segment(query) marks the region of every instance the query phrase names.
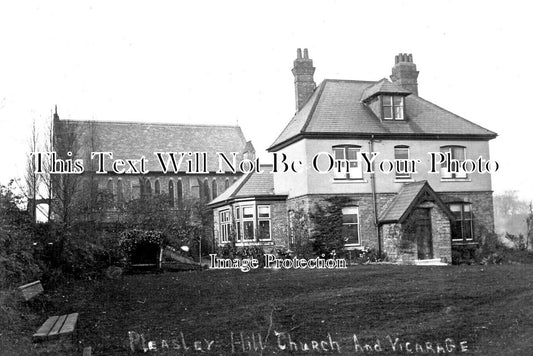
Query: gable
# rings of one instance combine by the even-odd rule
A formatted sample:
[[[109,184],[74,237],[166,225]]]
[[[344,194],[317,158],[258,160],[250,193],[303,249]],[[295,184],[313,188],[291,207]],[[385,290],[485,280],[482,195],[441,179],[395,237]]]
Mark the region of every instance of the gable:
[[[427,182],[428,181],[421,181],[417,182],[404,184],[398,193],[386,209],[382,213],[378,219],[380,224],[389,223],[400,223],[404,222],[413,210],[422,203],[430,201],[436,204],[448,217],[451,221],[455,219],[448,207],[442,201]]]

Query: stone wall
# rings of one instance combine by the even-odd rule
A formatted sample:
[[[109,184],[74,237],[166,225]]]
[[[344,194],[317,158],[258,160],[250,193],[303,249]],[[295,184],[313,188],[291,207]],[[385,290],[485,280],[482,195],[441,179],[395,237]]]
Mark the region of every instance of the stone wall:
[[[462,192],[438,193],[442,200],[447,203],[463,201],[464,202],[468,202],[472,204],[474,231],[474,240],[479,242],[483,241],[485,235],[489,232],[494,232],[494,217],[493,196],[492,191],[482,191],[480,192]]]
[[[306,195],[287,200],[287,209],[295,211],[301,209],[307,214],[315,209],[316,204],[323,207],[327,204],[326,199],[334,197],[343,196],[350,197],[351,205],[359,207],[359,230],[361,242],[361,246],[372,248],[378,250],[378,242],[377,229],[375,223],[375,219],[373,200],[371,194],[361,193],[353,193],[355,194],[317,195]],[[378,212],[378,216],[396,195],[395,193],[376,194]],[[310,236],[314,227],[308,223]]]
[[[404,223],[400,224],[395,223],[389,224],[384,224],[381,228],[383,244],[383,250],[389,260],[404,263],[411,263],[418,259],[418,247],[415,234],[411,227],[415,225],[416,215],[412,214]],[[419,205],[419,207],[430,209],[431,225],[432,251],[433,257],[447,263],[451,263],[451,246],[450,223],[447,215],[436,205],[430,201]]]
[[[447,215],[440,209],[435,205],[431,210],[432,232],[433,248],[433,252],[434,258],[439,258],[443,262],[447,263],[451,263],[451,232],[450,221]]]
[[[275,245],[289,247],[288,224],[288,216],[287,209],[285,201],[273,201],[271,202],[263,202],[266,204],[270,204],[271,208],[271,225],[272,239]]]

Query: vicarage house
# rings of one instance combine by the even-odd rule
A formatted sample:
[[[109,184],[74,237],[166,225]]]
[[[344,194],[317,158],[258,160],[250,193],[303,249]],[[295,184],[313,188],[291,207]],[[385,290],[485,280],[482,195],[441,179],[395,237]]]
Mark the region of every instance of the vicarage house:
[[[243,176],[225,192],[209,203],[213,209],[215,238],[219,245],[228,244],[233,230],[237,246],[258,245],[270,249],[276,246],[290,247],[293,240],[292,219],[296,211],[310,212],[316,204],[323,205],[328,197],[345,196],[349,201],[342,207],[344,240],[346,249],[371,248],[384,253],[392,260],[407,263],[438,261],[451,263],[452,245],[476,248],[486,232],[493,231],[494,225],[491,175],[466,171],[439,161],[437,172],[431,175],[431,151],[461,163],[468,159],[489,159],[489,142],[496,134],[432,103],[419,96],[418,71],[411,54],[397,54],[390,78],[373,81],[326,79],[317,86],[313,78],[315,69],[306,49],[298,49],[293,69],[297,112],[269,148],[268,152],[284,154],[291,160],[300,160],[304,163],[299,172],[250,173]],[[374,167],[373,173],[368,173],[362,158],[362,152],[379,153],[374,161],[419,159],[415,174],[396,169],[388,174]],[[325,174],[313,168],[313,158],[325,153],[334,158],[334,168]]]

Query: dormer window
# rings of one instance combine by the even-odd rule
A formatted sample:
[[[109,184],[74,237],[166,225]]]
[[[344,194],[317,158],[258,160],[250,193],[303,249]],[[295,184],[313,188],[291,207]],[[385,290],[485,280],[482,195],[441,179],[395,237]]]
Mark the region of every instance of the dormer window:
[[[404,120],[404,97],[396,95],[382,95],[382,118],[385,120]]]

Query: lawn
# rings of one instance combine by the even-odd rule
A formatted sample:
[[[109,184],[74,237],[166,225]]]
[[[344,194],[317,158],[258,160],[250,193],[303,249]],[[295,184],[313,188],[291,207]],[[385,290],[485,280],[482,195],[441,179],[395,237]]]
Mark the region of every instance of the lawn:
[[[247,273],[226,270],[127,275],[118,280],[104,280],[70,283],[49,294],[53,300],[48,308],[50,313],[80,312],[79,333],[80,347],[91,346],[95,355],[129,355],[131,346],[148,349],[147,354],[159,355],[228,354],[290,354],[314,354],[390,354],[407,355],[411,349],[416,354],[427,354],[435,352],[486,355],[533,355],[533,265],[423,267],[383,265],[364,265],[341,270],[255,270]],[[29,352],[29,337],[46,316],[28,321],[23,328],[3,331],[0,355],[18,355]]]

